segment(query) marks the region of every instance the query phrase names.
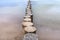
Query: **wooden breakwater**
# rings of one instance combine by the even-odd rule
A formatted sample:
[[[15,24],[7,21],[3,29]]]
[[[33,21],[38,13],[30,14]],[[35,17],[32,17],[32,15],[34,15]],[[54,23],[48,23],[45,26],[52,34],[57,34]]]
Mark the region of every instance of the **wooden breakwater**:
[[[25,33],[24,36],[23,40],[38,40],[38,37],[36,33],[37,30],[35,26],[34,28],[33,20],[33,16],[31,6],[31,1],[29,0],[28,3],[26,10],[26,15],[24,17],[22,24],[23,29]]]

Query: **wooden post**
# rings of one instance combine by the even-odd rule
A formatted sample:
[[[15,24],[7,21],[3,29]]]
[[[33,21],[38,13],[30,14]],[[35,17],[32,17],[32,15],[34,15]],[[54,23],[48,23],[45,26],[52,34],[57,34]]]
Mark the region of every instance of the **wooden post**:
[[[22,40],[38,40],[38,35],[33,33],[28,33],[24,35],[24,39]]]

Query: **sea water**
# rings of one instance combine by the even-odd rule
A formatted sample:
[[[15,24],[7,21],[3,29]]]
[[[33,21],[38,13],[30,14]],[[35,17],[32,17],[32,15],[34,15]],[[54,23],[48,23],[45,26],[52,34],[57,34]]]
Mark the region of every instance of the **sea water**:
[[[34,23],[35,27],[37,27],[37,33],[39,37],[39,40],[59,40],[60,38],[60,0],[37,0],[39,1],[35,0],[37,1],[32,1],[32,10]]]

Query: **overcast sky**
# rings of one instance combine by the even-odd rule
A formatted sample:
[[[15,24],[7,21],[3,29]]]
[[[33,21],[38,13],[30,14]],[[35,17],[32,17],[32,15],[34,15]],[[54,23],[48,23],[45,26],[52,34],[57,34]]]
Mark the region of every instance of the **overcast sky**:
[[[27,4],[27,0],[0,0],[0,6],[14,6],[19,5],[23,5]],[[38,4],[48,4],[51,3],[49,4],[53,3],[56,4],[60,4],[60,0],[30,0],[32,1],[36,1]],[[37,1],[38,1],[39,2],[37,2]]]

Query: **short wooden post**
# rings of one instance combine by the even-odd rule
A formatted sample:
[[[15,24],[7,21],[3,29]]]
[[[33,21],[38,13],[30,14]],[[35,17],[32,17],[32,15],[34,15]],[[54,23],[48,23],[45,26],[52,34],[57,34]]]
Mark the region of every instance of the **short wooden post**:
[[[33,26],[33,23],[31,22],[23,22],[22,24],[23,28],[29,26]]]
[[[27,33],[26,35],[25,33],[23,40],[38,40],[38,35],[33,33]]]

